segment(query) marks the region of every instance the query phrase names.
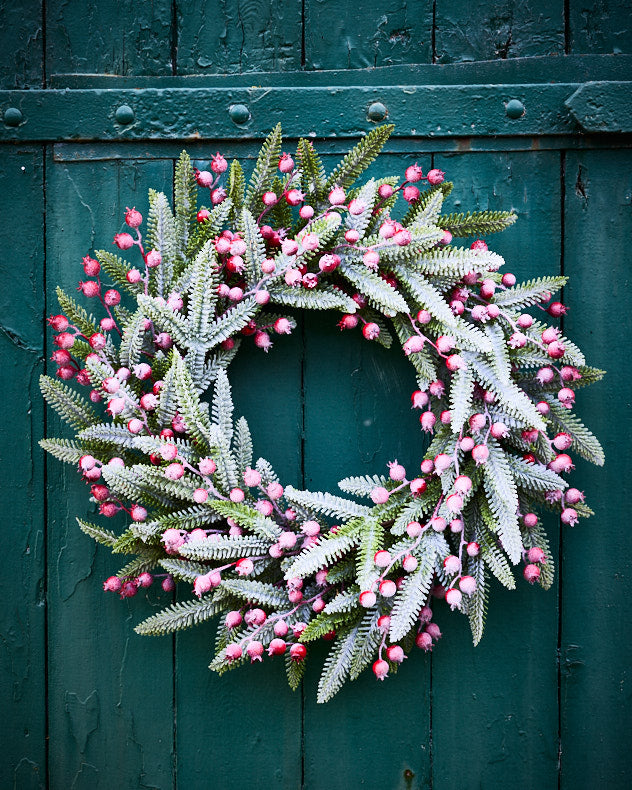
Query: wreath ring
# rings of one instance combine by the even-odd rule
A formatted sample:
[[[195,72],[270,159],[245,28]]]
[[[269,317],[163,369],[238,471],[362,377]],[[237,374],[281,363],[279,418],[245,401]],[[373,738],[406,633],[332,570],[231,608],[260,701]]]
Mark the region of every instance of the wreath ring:
[[[332,641],[317,690],[322,703],[370,665],[382,681],[415,646],[429,652],[442,633],[432,619],[432,599],[468,615],[475,645],[482,635],[492,575],[508,588],[516,586],[512,566],[522,563],[525,580],[550,587],[554,561],[536,511],[543,506],[558,512],[566,525],[591,514],[582,494],[560,476],[574,467],[569,450],[601,465],[605,459],[599,443],[572,412],[576,388],[599,380],[604,372],[586,365],[582,352],[557,329],[532,316],[529,307],[561,318],[566,308],[551,297],[567,280],[548,276],[517,285],[515,276],[499,271],[504,261],[479,238],[468,247],[455,246],[453,238],[489,235],[514,223],[511,212],[440,213],[452,186],[441,171],[408,166],[403,181],[396,176],[353,185],[378,154],[394,127],[371,130],[328,176],[310,141],[300,139],[295,157],[283,152],[280,125],[265,140],[247,186],[240,163],[213,156],[208,170],[195,169],[184,151],[176,166],[173,212],[165,195],[150,190],[147,229],[138,210],[126,209],[127,231],[115,235],[115,246],[136,256],[136,263],[104,250],[83,258],[82,294],[99,302],[106,315],[99,321],[59,288],[60,314],[48,319],[55,332],[57,377],[41,377],[43,396],[76,431],[73,439],[44,439],[45,450],[78,467],[102,516],[126,512],[130,522],[121,533],[78,519],[81,529],[116,552],[136,556],[103,585],[126,599],[159,580],[169,594],[177,581],[193,586],[193,599],[171,604],[136,627],[140,634],[165,634],[219,616],[216,654],[209,667],[220,672],[268,656],[284,655],[290,686],[298,687],[311,641],[322,638]],[[367,340],[391,346],[393,331],[416,372],[418,387],[411,399],[430,444],[414,475],[394,460],[385,475],[349,477],[338,484],[346,494],[370,499],[370,506],[346,497],[282,486],[267,460],[253,461],[252,439],[245,419],[235,419],[226,369],[243,341],[265,350],[296,326],[286,308],[340,310],[340,329],[361,331]],[[199,189],[208,190],[211,208],[198,208]],[[104,271],[117,287],[106,288],[100,277]],[[408,208],[397,220],[400,195]],[[202,396],[213,385],[211,406]]]

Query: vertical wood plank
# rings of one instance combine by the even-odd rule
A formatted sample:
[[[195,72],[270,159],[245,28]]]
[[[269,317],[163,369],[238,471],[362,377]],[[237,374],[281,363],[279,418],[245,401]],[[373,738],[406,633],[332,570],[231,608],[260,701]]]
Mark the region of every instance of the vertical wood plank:
[[[41,0],[25,0],[19,3],[3,0],[0,4],[0,18],[2,22],[0,26],[0,89],[22,89],[30,87],[41,87],[43,78],[43,59],[42,4]]]
[[[46,784],[46,716],[45,699],[46,677],[45,640],[45,517],[44,512],[45,490],[43,456],[36,443],[41,438],[44,412],[37,381],[43,370],[43,342],[42,331],[44,307],[43,278],[44,242],[43,226],[44,204],[42,149],[3,146],[0,152],[0,193],[12,196],[5,204],[0,225],[0,247],[3,252],[4,263],[0,270],[0,355],[3,373],[5,406],[0,424],[3,478],[0,496],[5,550],[0,575],[0,594],[3,604],[0,610],[0,705],[5,723],[0,761],[0,787],[41,788]]]
[[[504,0],[492,3],[487,0],[436,0],[435,36],[436,62],[443,63],[503,59],[541,55],[564,55],[564,0]]]
[[[629,150],[568,153],[566,164],[565,237],[565,272],[571,278],[563,299],[570,307],[564,330],[577,339],[589,363],[609,371],[604,381],[577,393],[577,414],[601,440],[606,454],[606,466],[600,470],[577,458],[573,483],[584,492],[596,515],[563,533],[562,626],[561,657],[562,741],[562,788],[593,787],[628,788],[632,774],[632,762],[624,736],[632,727],[630,684],[630,646],[632,642],[632,608],[628,591],[632,571],[629,509],[625,493],[632,470],[629,442],[632,435],[629,338],[630,320],[626,306],[632,297],[628,249],[632,226],[632,157]]]
[[[133,75],[170,75],[172,71],[172,0],[153,0],[149,3],[130,0],[48,0],[45,5],[46,13],[46,61],[48,75],[65,73]]]
[[[222,74],[252,72],[273,72],[297,70],[302,66],[302,5],[295,0],[216,0],[212,3],[205,0],[178,0],[177,74]]]
[[[48,562],[49,584],[49,698],[51,787],[106,788],[172,787],[173,706],[172,641],[140,637],[133,632],[133,625],[169,602],[169,596],[155,588],[126,602],[102,590],[102,580],[118,570],[126,560],[97,545],[79,530],[74,516],[100,521],[75,470],[53,459],[48,460],[49,517]],[[113,234],[121,229],[124,206],[135,204],[146,216],[148,187],[171,189],[172,161],[55,163],[50,159],[47,168],[47,298],[51,310],[56,303],[54,293],[57,283],[71,291],[82,274],[81,257],[97,247],[110,248]],[[55,436],[63,431],[49,409],[49,434]]]
[[[626,0],[569,0],[569,11],[570,52],[574,54],[586,53],[595,54],[603,53],[626,54],[632,53],[632,5]]]
[[[414,371],[396,344],[389,350],[365,341],[358,330],[342,332],[335,326],[339,316],[332,312],[306,315],[304,384],[305,396],[305,486],[311,490],[338,491],[337,482],[345,476],[384,473],[387,462],[396,459],[410,470],[418,469],[425,445],[416,414],[410,410],[410,395],[416,388]],[[413,652],[395,676],[379,684],[368,667],[357,681],[348,683],[327,705],[316,704],[316,687],[330,641],[308,649],[313,652],[305,683],[305,787],[315,790],[341,790],[352,787],[427,788],[430,780],[430,659],[419,651]],[[409,163],[385,154],[369,174],[378,177],[402,171]]]
[[[265,657],[262,663],[249,665],[220,676],[207,668],[212,658],[217,620],[178,634],[176,666],[177,734],[177,787],[211,790],[242,790],[245,786],[253,790],[291,790],[301,787],[301,691],[292,692],[287,684],[283,659]],[[252,338],[246,338],[229,370],[235,405],[235,416],[245,415],[252,431],[255,457],[263,456],[271,462],[283,484],[301,485],[301,442],[302,420],[301,373],[302,342],[300,328],[291,337],[277,336],[268,355],[255,347]]]
[[[362,68],[411,63],[432,63],[433,0],[400,0],[387,4],[369,3],[357,8],[345,0],[305,0],[305,66],[309,69],[333,69]]]
[[[558,748],[557,661],[557,588],[546,591],[528,586],[518,565],[515,570],[517,589],[509,592],[493,581],[489,614],[482,642],[474,649],[467,619],[450,613],[446,606],[434,605],[444,636],[434,651],[432,667],[433,741],[433,778],[435,790],[490,788],[514,784],[525,790],[556,787]],[[560,272],[560,168],[558,152],[436,156],[435,163],[455,184],[453,196],[446,202],[458,211],[514,209],[520,218],[512,228],[487,240],[491,248],[506,257],[505,271],[514,272],[519,280]],[[555,518],[544,520],[556,556],[558,526]],[[459,760],[454,759],[458,743],[467,744]]]

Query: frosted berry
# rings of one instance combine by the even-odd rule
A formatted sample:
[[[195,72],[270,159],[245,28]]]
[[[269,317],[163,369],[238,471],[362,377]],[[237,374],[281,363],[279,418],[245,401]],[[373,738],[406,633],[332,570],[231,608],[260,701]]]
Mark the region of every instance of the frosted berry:
[[[147,510],[142,506],[138,504],[134,504],[130,509],[130,514],[133,521],[138,522],[142,522],[146,520],[147,516]]]
[[[205,458],[200,461],[198,467],[200,472],[204,475],[212,475],[216,470],[216,464],[214,460],[210,458]]]
[[[397,587],[395,582],[391,580],[385,580],[380,583],[379,587],[379,591],[382,596],[386,597],[390,597],[394,596],[397,590]]]
[[[103,587],[104,591],[119,592],[124,584],[121,579],[116,576],[111,576],[104,582]]]
[[[428,395],[424,392],[418,390],[413,392],[411,396],[412,408],[424,408],[428,403],[429,399]]]
[[[253,561],[249,558],[243,558],[238,560],[235,567],[236,572],[241,576],[247,576],[251,574],[254,569],[254,565]]]
[[[388,490],[382,486],[378,486],[373,489],[370,494],[370,498],[376,505],[383,504],[388,501],[390,495]]]
[[[445,571],[450,575],[454,574],[458,572],[460,568],[460,559],[452,554],[444,559],[443,563]]]
[[[247,644],[246,651],[247,655],[248,655],[253,663],[256,661],[262,661],[262,655],[264,651],[264,646],[261,642],[256,640],[253,640]]]
[[[383,199],[387,199],[392,196],[394,192],[394,188],[389,184],[381,184],[378,189],[378,195]]]
[[[472,450],[472,457],[475,461],[477,466],[483,464],[488,460],[489,456],[489,451],[486,445],[476,445]]]
[[[377,679],[383,681],[387,677],[389,670],[389,666],[387,662],[381,659],[377,659],[374,663],[372,667],[374,673]]]
[[[436,532],[442,532],[446,530],[447,524],[446,520],[440,516],[436,516],[431,518],[429,522],[430,527]]]
[[[421,649],[427,652],[432,650],[433,646],[433,641],[431,635],[425,631],[421,631],[417,636],[415,640],[415,644]]]
[[[83,294],[85,296],[89,298],[93,298],[99,295],[100,291],[100,285],[95,281],[88,281],[84,282],[80,282],[77,290],[80,290]]]
[[[427,175],[427,179],[429,184],[434,186],[440,184],[444,181],[445,173],[439,169],[434,168],[430,170]]]
[[[422,530],[422,526],[418,521],[412,521],[407,524],[406,529],[407,534],[411,537],[417,537],[421,534]]]
[[[401,646],[397,645],[390,645],[386,651],[386,655],[389,661],[396,663],[402,663],[406,656]]]
[[[534,584],[541,576],[541,571],[539,566],[531,563],[526,565],[523,571],[523,576],[530,584]]]
[[[508,428],[504,423],[500,422],[496,422],[492,424],[490,431],[491,434],[494,438],[499,439],[503,438],[508,435]]]
[[[565,499],[567,503],[572,504],[576,504],[584,501],[584,493],[575,488],[569,488],[565,494]]]
[[[419,199],[420,195],[419,189],[416,187],[411,185],[404,187],[402,194],[404,199],[409,203],[415,202]]]
[[[275,655],[281,655],[285,653],[287,647],[286,642],[282,639],[278,638],[274,638],[269,644],[268,653],[270,656]]]
[[[480,545],[476,542],[471,542],[467,544],[466,549],[468,556],[473,557],[477,556],[480,551]]]
[[[466,475],[458,475],[454,482],[454,487],[456,491],[462,494],[466,494],[471,490],[472,486],[472,481],[470,477]]]
[[[576,510],[572,508],[567,507],[562,511],[561,516],[561,521],[566,524],[573,526],[578,522],[578,514]]]
[[[283,173],[289,173],[294,167],[294,161],[290,155],[286,153],[283,153],[279,160],[278,165],[278,169]]]
[[[126,598],[133,597],[137,594],[138,588],[134,581],[126,581],[122,586],[120,593],[120,598]]]
[[[475,591],[477,587],[476,581],[473,576],[465,575],[459,581],[459,587],[462,592],[467,595],[472,595]]]
[[[153,578],[152,573],[146,572],[139,575],[135,580],[138,587],[147,588],[151,586],[153,582]]]
[[[220,153],[216,153],[212,158],[211,165],[211,169],[213,173],[220,174],[224,173],[228,167],[228,162]]]
[[[132,228],[138,228],[142,224],[143,218],[141,214],[134,208],[131,209],[127,207],[125,214],[125,221],[128,226]]]
[[[377,599],[376,594],[372,591],[368,590],[360,593],[359,598],[359,602],[361,606],[366,608],[370,608],[375,605]]]
[[[537,547],[533,547],[528,550],[527,556],[530,563],[543,563],[546,557],[545,553],[541,548]]]
[[[84,272],[87,276],[94,277],[98,276],[100,272],[101,268],[100,263],[94,259],[89,256],[85,256],[82,261]]]
[[[345,201],[346,198],[344,190],[340,187],[335,187],[329,192],[328,199],[331,205],[342,205]]]
[[[446,591],[445,598],[446,601],[451,608],[451,609],[460,608],[462,601],[462,595],[461,591],[455,588],[451,588]]]
[[[303,661],[305,658],[307,653],[307,649],[304,644],[297,643],[291,645],[289,653],[291,660],[298,662]]]
[[[279,545],[284,549],[292,549],[296,544],[298,539],[296,533],[289,531],[283,531],[280,535],[278,541]]]
[[[413,555],[409,554],[404,557],[402,565],[405,571],[409,573],[413,571],[417,568],[418,564],[417,558]]]
[[[113,243],[122,250],[126,250],[130,248],[134,245],[134,239],[130,234],[126,233],[119,233],[114,236]]]
[[[236,660],[240,659],[242,656],[242,649],[240,645],[236,643],[232,643],[227,646],[225,650],[225,658],[229,663]]]
[[[401,481],[405,479],[406,475],[406,471],[404,467],[395,461],[388,464],[389,468],[389,476],[391,480],[397,481]]]
[[[429,411],[425,411],[420,417],[420,422],[422,429],[426,432],[433,432],[434,426],[436,422],[436,417],[433,412]]]

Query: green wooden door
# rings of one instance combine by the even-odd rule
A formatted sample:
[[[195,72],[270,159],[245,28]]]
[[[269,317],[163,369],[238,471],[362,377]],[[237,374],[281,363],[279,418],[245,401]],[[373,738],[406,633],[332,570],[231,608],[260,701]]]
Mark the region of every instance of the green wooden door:
[[[632,778],[625,737],[630,727],[630,543],[624,492],[630,465],[630,393],[625,336],[630,331],[627,247],[632,230],[631,20],[629,4],[621,0],[532,2],[445,0],[368,4],[359,16],[346,0],[110,1],[26,0],[3,4],[0,57],[1,313],[0,349],[8,392],[2,417],[4,535],[0,659],[4,740],[0,768],[1,788],[298,788],[330,790],[353,788],[625,788]],[[203,162],[214,153],[249,158],[277,120],[290,138],[313,135],[331,160],[386,114],[397,126],[377,175],[415,162],[442,168],[456,184],[454,210],[515,209],[520,221],[492,243],[520,278],[562,272],[572,277],[563,299],[571,308],[564,325],[594,363],[610,371],[606,380],[580,396],[578,408],[603,442],[609,463],[596,473],[580,465],[575,483],[588,492],[597,516],[575,531],[548,520],[559,569],[553,591],[495,589],[486,636],[475,650],[464,619],[438,614],[444,636],[433,655],[411,656],[394,680],[378,685],[368,673],[325,706],[316,706],[314,670],[296,694],[286,688],[281,665],[217,676],[207,670],[213,628],[201,627],[171,640],[138,637],[131,627],[165,601],[156,592],[128,603],[103,594],[100,582],[117,568],[116,560],[78,531],[73,517],[87,512],[84,488],[76,476],[39,452],[38,438],[59,433],[55,418],[43,408],[36,381],[52,351],[43,318],[55,310],[55,284],[74,288],[83,254],[110,241],[126,204],[145,212],[147,187],[168,189],[181,147]],[[267,356],[245,349],[231,368],[238,410],[250,420],[258,444],[289,483],[332,490],[343,475],[375,472],[391,459],[414,463],[423,445],[406,402],[415,382],[403,359],[335,329],[335,315],[309,316]],[[342,437],[335,453],[324,439],[326,425]],[[244,123],[229,109],[238,103],[249,108]]]

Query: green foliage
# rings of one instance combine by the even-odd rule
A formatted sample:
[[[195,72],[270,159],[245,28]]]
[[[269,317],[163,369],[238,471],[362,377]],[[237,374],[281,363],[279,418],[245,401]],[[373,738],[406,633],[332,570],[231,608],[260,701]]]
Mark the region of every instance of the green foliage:
[[[329,189],[335,186],[339,186],[346,189],[353,184],[356,180],[373,161],[378,155],[394,129],[394,125],[385,125],[371,130],[343,159],[332,172],[327,181],[326,188]]]
[[[513,225],[517,219],[517,215],[509,211],[478,211],[471,213],[454,213],[440,217],[439,222],[440,226],[450,231],[454,237],[464,237],[476,235],[482,236],[501,231]]]
[[[42,393],[47,402],[59,415],[65,421],[77,430],[81,430],[97,422],[98,418],[92,407],[87,404],[84,399],[73,390],[70,386],[43,374],[39,381]]]
[[[211,618],[220,613],[223,608],[222,602],[213,600],[209,598],[176,603],[151,616],[135,627],[136,633],[143,635],[163,635],[191,627]]]
[[[272,179],[276,172],[281,149],[281,125],[279,122],[265,140],[260,150],[253,173],[249,182],[244,202],[246,207],[251,210],[260,200],[263,193],[269,189]]]

